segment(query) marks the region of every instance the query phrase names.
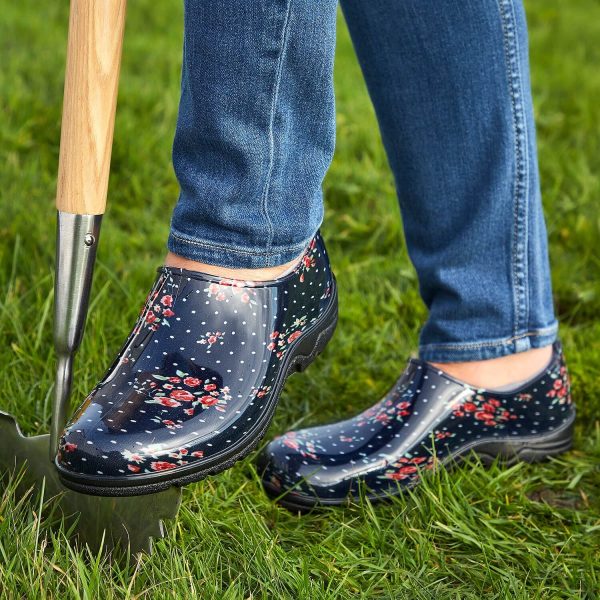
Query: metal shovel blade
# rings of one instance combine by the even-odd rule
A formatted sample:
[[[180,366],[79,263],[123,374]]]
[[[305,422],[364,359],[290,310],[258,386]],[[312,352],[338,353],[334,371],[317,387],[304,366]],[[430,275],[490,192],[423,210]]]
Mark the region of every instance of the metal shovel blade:
[[[76,535],[79,543],[86,544],[95,552],[102,546],[108,549],[119,547],[129,549],[130,555],[142,552],[151,553],[153,538],[158,539],[164,537],[163,520],[176,518],[181,501],[181,488],[172,487],[165,491],[144,496],[122,497],[100,497],[83,494],[67,489],[60,481],[53,463],[48,460],[49,435],[24,436],[13,416],[0,411],[0,474],[20,473],[18,488],[20,493],[44,494],[44,503],[52,499],[51,505],[58,507],[67,525],[77,520]]]

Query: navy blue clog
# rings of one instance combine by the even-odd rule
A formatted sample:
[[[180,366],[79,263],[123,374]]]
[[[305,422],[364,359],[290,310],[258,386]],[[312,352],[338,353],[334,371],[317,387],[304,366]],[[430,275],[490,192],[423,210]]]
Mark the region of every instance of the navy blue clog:
[[[324,347],[333,333],[337,319],[337,293],[322,237],[317,233],[294,272],[271,282],[228,280],[186,270],[163,267],[134,328],[115,362],[69,422],[61,439],[56,465],[62,482],[71,489],[92,494],[117,496],[150,493],[175,485],[187,484],[223,470],[250,453],[264,434],[270,422],[287,375],[306,367]]]
[[[338,505],[357,498],[362,484],[371,500],[385,499],[418,482],[423,471],[457,460],[473,451],[486,463],[500,457],[510,464],[519,460],[531,462],[539,461],[568,450],[572,442],[572,431],[575,413],[571,398],[568,374],[560,343],[555,343],[551,364],[541,375],[514,392],[504,393],[474,389],[420,360],[412,359],[392,390],[378,403],[356,417],[336,423],[289,432],[271,442],[258,460],[265,490],[283,505],[294,510],[305,510],[317,505]]]

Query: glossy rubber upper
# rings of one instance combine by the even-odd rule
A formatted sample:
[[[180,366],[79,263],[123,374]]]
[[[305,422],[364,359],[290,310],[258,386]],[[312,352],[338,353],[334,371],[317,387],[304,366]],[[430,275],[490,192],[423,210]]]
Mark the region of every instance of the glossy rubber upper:
[[[573,419],[574,409],[571,400],[569,377],[560,344],[556,342],[551,363],[541,376],[514,393],[499,393],[471,388],[420,360],[412,359],[394,386],[385,397],[372,407],[355,417],[336,423],[289,432],[271,442],[260,459],[265,486],[271,494],[285,494],[286,501],[310,504],[322,500],[326,503],[340,502],[359,493],[359,483],[363,482],[373,497],[382,497],[399,492],[397,487],[416,483],[422,472],[451,457],[455,457],[487,441],[532,439],[551,433]]]
[[[228,455],[228,448],[239,446],[243,438],[252,436],[255,427],[275,405],[272,396],[288,356],[332,304],[333,279],[323,241],[317,233],[294,272],[280,279],[268,282],[225,280],[199,273],[172,268],[162,267],[134,328],[116,360],[70,421],[62,437],[56,463],[61,474],[70,479],[112,484],[131,483],[159,474],[170,477]]]

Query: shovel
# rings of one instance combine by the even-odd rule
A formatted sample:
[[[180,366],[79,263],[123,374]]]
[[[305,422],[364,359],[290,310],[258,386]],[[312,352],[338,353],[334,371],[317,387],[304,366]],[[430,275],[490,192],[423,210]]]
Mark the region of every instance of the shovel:
[[[71,389],[73,359],[83,337],[102,216],[105,211],[126,7],[126,0],[71,0],[56,206],[58,211],[56,261],[54,333],[57,367],[50,434],[31,437],[22,434],[14,417],[0,411],[0,472],[15,475],[18,492],[31,494],[33,498],[42,494],[45,507],[57,508],[77,540],[93,549],[123,547],[133,554],[143,551],[151,552],[152,539],[164,536],[162,521],[176,516],[181,500],[181,489],[174,487],[162,492],[143,496],[123,497],[97,497],[69,490],[60,483],[54,464],[59,438],[65,423]]]

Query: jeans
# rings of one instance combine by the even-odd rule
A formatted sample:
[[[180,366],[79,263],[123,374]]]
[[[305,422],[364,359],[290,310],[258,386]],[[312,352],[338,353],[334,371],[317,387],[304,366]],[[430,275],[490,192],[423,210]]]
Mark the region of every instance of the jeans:
[[[341,4],[373,102],[398,193],[408,251],[418,275],[420,292],[430,314],[420,334],[420,358],[439,362],[488,359],[551,344],[556,337],[545,226],[541,202],[529,74],[527,28],[521,0],[342,0]],[[322,182],[334,153],[335,123],[333,72],[337,4],[335,0],[255,0],[251,2],[186,0],[181,102],[172,156],[181,191],[172,219],[168,249],[187,258],[228,267],[250,268],[280,265],[298,256],[318,229],[323,217]]]

